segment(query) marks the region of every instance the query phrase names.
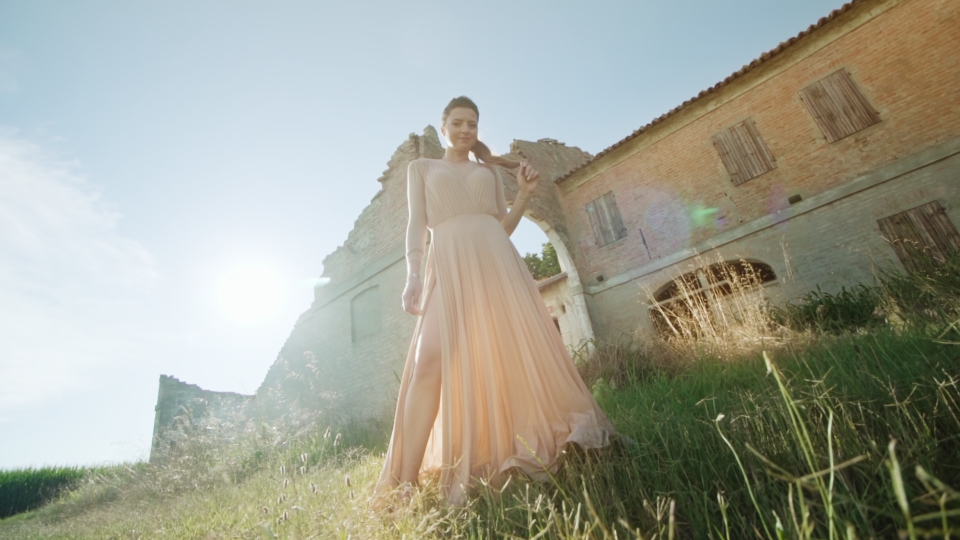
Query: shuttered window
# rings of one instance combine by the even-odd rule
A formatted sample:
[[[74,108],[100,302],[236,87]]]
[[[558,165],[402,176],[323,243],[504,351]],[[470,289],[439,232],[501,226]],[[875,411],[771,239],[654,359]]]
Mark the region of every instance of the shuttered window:
[[[378,285],[362,291],[351,300],[351,319],[352,341],[357,342],[380,331],[382,327],[381,316],[381,295]]]
[[[735,186],[776,168],[776,163],[754,123],[750,118],[713,136],[713,142]]]
[[[840,70],[801,90],[800,95],[807,108],[816,121],[828,142],[833,142],[879,122],[880,116],[867,100],[845,69]]]
[[[592,201],[585,206],[596,241],[597,246],[603,246],[625,237],[627,232],[618,209],[612,192],[609,192]]]
[[[885,218],[878,221],[881,231],[893,248],[898,258],[909,272],[918,269],[916,256],[924,254],[942,263],[950,253],[960,249],[960,235],[939,202],[934,201],[923,205]]]

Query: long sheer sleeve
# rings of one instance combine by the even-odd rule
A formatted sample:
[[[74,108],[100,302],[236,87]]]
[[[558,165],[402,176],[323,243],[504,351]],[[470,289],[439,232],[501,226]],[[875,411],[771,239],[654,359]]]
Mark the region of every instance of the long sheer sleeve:
[[[406,234],[406,257],[408,274],[420,272],[425,248],[427,232],[426,205],[421,163],[414,161],[409,164],[407,174],[407,194],[409,215]]]

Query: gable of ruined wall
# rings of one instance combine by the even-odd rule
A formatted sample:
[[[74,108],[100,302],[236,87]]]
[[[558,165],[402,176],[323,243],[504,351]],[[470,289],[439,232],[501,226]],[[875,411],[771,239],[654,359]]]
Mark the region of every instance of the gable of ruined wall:
[[[406,184],[407,164],[418,158],[439,158],[444,155],[436,130],[431,126],[426,126],[422,135],[410,134],[409,138],[397,148],[388,163],[388,167],[378,180],[381,184],[380,190],[358,217],[345,242],[323,260],[323,276],[336,280],[350,276],[404,242],[405,226],[407,217]]]

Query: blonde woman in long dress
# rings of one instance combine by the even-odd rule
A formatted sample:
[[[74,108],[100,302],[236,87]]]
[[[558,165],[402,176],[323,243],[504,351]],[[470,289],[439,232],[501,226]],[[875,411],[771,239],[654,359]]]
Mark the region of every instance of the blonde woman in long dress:
[[[437,475],[443,496],[454,505],[465,502],[472,481],[479,478],[496,485],[507,470],[517,468],[538,479],[555,466],[564,445],[575,444],[586,449],[607,446],[615,431],[580,377],[543,302],[533,278],[508,236],[516,229],[540,176],[532,166],[496,157],[478,138],[479,109],[469,98],[459,96],[443,110],[441,131],[447,142],[443,159],[417,159],[408,166],[409,218],[406,237],[407,281],[402,300],[404,310],[418,318],[402,376],[393,430],[385,463],[375,489],[375,500],[399,487],[403,499],[427,476]],[[495,164],[515,169],[519,190],[512,208],[508,210],[499,171]],[[428,230],[432,240],[422,265]]]

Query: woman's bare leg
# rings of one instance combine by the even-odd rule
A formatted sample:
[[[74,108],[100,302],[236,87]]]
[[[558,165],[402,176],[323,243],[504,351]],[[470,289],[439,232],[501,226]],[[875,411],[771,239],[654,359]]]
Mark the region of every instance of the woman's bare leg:
[[[402,416],[403,432],[401,455],[401,468],[399,481],[403,484],[408,482],[416,485],[430,432],[435,421],[439,409],[441,381],[440,319],[438,304],[439,296],[435,290],[425,307],[421,329],[416,352],[416,361],[411,382],[407,392]]]

